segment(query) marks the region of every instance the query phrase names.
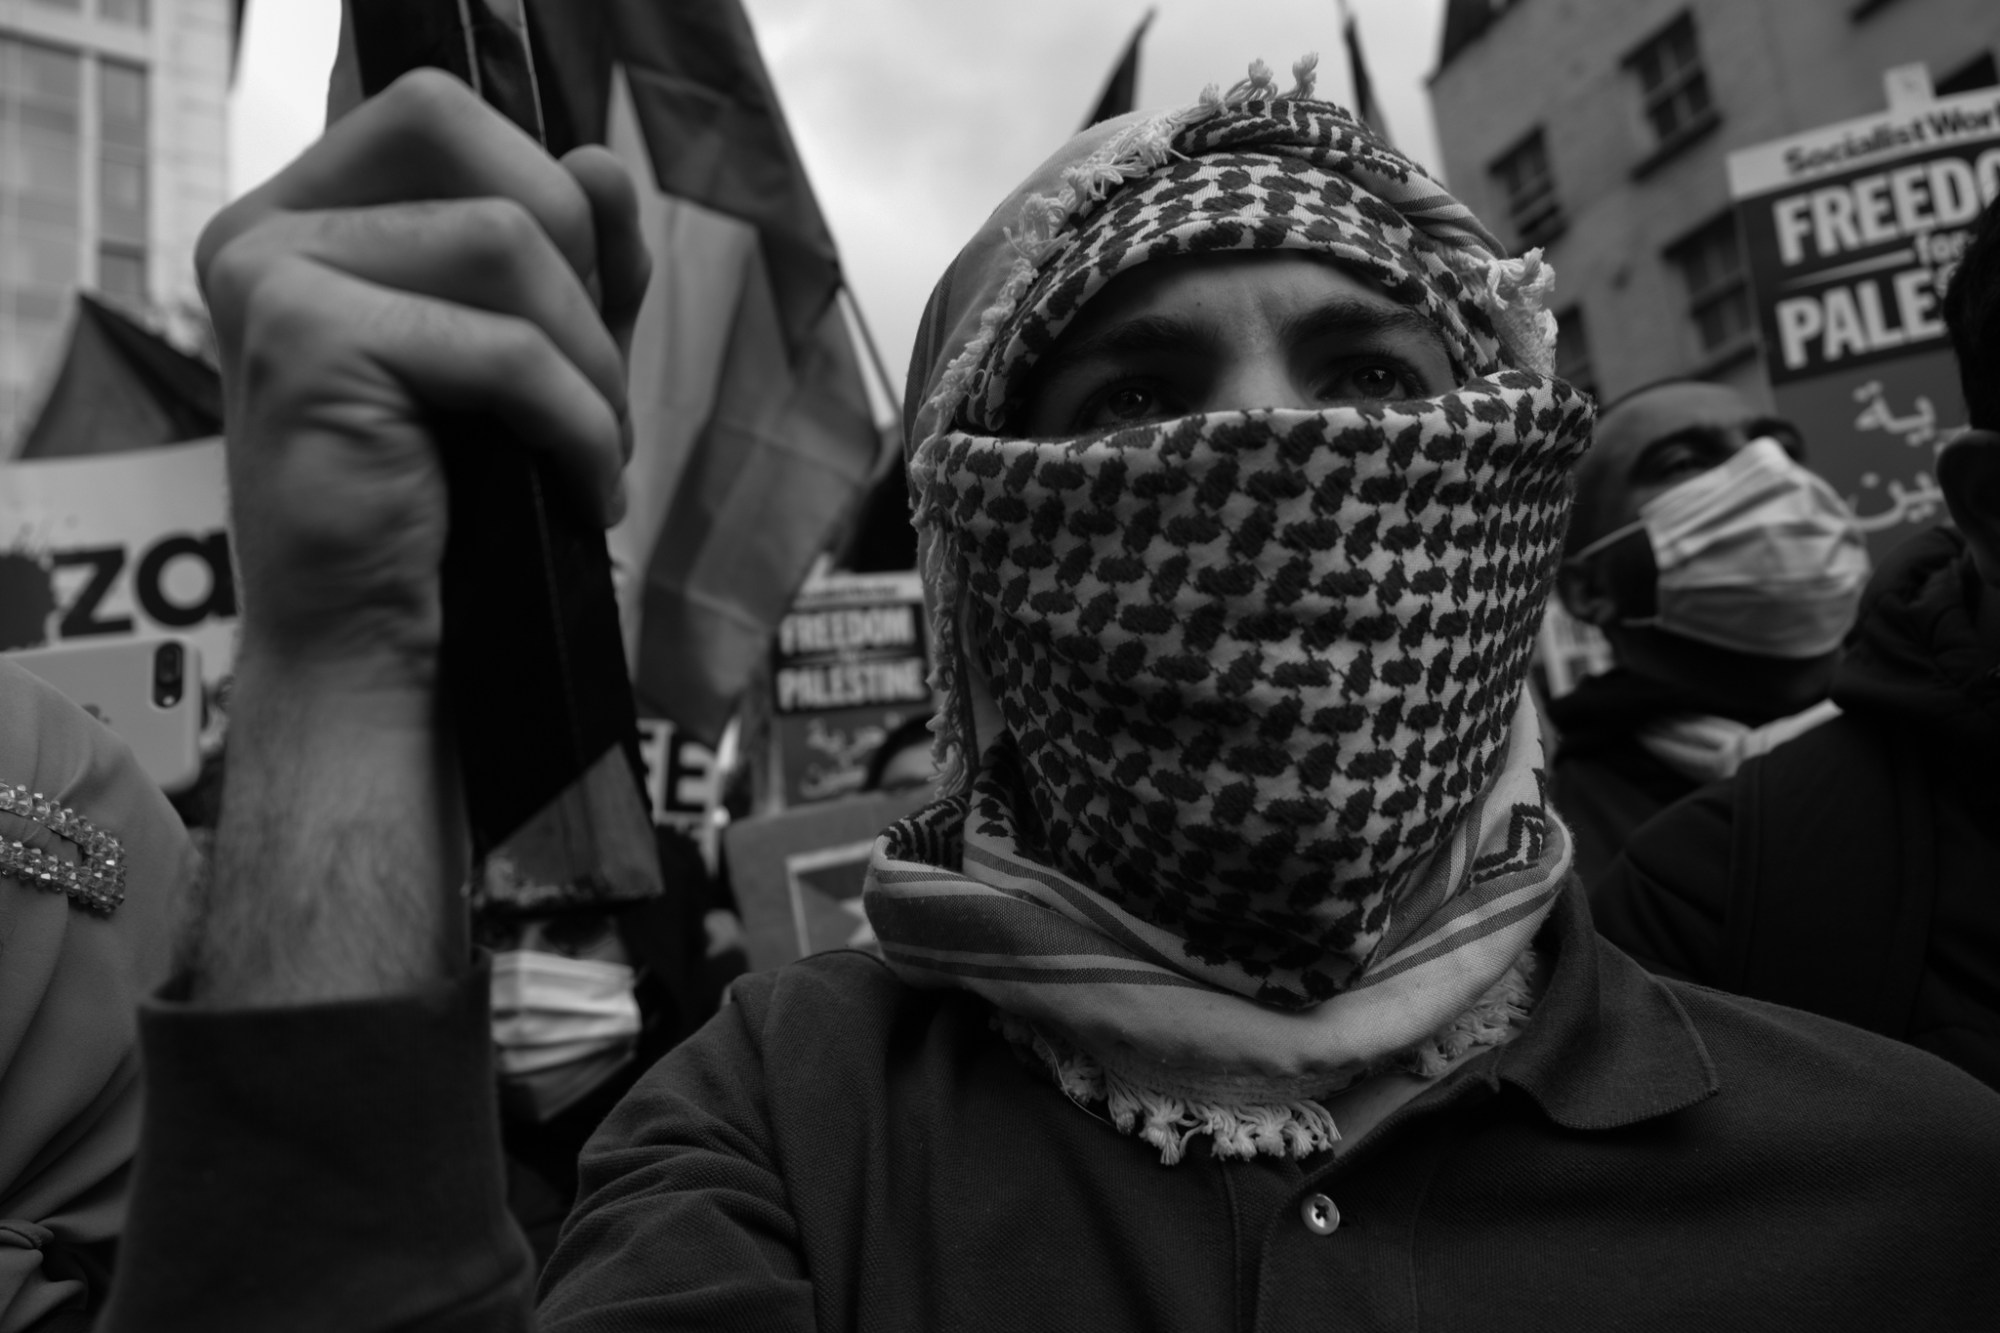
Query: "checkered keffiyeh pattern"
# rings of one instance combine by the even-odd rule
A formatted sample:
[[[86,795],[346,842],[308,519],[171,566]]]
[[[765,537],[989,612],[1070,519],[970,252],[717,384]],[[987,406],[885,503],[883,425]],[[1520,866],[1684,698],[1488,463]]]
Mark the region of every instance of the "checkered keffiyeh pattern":
[[[1484,276],[1499,247],[1468,211],[1410,161],[1379,142],[1338,106],[1308,101],[1272,101],[1234,108],[1182,130],[1174,141],[1175,161],[1078,215],[967,381],[963,420],[977,429],[1005,432],[1031,370],[1087,300],[1120,273],[1137,265],[1185,255],[1289,250],[1319,254],[1375,281],[1389,297],[1426,314],[1444,335],[1459,380],[1500,370],[1507,359]]]
[[[1570,468],[1588,436],[1588,403],[1561,381],[1512,370],[1435,399],[1308,412],[1274,411],[1200,416],[1070,441],[1010,440],[959,432],[946,436],[925,516],[962,555],[966,626],[1018,751],[1032,840],[1054,865],[1133,914],[1184,938],[1195,957],[1233,964],[1262,981],[1253,999],[1276,1008],[1305,1008],[1347,988],[1378,952],[1405,872],[1451,833],[1497,771],[1566,526]]]

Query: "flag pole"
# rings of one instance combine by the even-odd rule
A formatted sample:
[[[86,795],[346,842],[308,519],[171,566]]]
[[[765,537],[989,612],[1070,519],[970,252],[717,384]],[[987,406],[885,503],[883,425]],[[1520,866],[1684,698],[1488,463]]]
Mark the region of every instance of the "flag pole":
[[[1119,59],[1108,76],[1093,110],[1080,128],[1085,129],[1102,121],[1135,109],[1138,53],[1140,44],[1157,14],[1157,7],[1149,6],[1130,35]]]
[[[864,317],[860,306],[850,287],[843,282],[840,290],[854,325],[859,332],[867,360],[875,374],[882,392],[899,421],[903,413],[902,395],[888,371],[870,327]]]

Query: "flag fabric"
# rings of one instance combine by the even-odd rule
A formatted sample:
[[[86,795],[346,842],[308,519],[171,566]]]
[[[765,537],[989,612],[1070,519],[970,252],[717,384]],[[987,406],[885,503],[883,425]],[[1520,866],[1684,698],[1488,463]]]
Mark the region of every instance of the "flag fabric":
[[[90,293],[78,293],[64,357],[35,416],[21,436],[18,457],[31,459],[112,453],[149,448],[218,435],[223,430],[220,379],[213,365],[185,352],[114,305]]]
[[[632,406],[636,450],[627,476],[628,514],[610,536],[641,715],[664,717],[706,743],[715,743],[812,561],[856,502],[881,450],[859,366],[837,304],[828,304],[808,337],[789,350],[764,251],[752,226],[699,204],[656,192],[643,206],[657,274],[633,332]],[[620,79],[608,138],[622,158],[633,152],[628,135]]]
[[[1128,113],[1136,108],[1140,43],[1156,12],[1149,8],[1134,30],[1118,63],[1111,73],[1093,112],[1084,121],[1083,128]]]
[[[1348,60],[1353,103],[1350,110],[1385,143],[1394,145],[1385,118],[1375,96],[1363,53],[1357,21],[1351,13],[1346,13],[1343,34]]]
[[[611,49],[626,75],[659,190],[749,223],[757,232],[787,348],[800,348],[820,335],[823,318],[842,283],[835,246],[805,174],[740,0],[609,0]],[[541,12],[571,24],[591,5],[568,0],[540,0]]]
[[[654,278],[634,331],[629,372],[635,453],[627,472],[628,515],[607,537],[640,714],[665,719],[704,743],[716,743],[796,589],[877,468],[881,446],[854,350],[835,298],[842,283],[837,256],[739,0],[526,0],[543,113],[553,141],[607,143],[641,184],[642,225],[654,259]],[[346,35],[330,85],[329,108],[345,109],[356,87]]]

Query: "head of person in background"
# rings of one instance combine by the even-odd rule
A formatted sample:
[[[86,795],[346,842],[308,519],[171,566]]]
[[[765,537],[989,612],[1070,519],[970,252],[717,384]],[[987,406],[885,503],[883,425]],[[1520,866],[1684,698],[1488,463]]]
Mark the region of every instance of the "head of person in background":
[[[1577,499],[1558,588],[1567,611],[1603,631],[1621,668],[1684,695],[1687,709],[1757,724],[1799,712],[1823,699],[1870,570],[1864,539],[1844,501],[1805,465],[1805,445],[1797,431],[1727,385],[1678,379],[1625,394],[1601,410],[1592,448],[1579,467]]]
[[[521,883],[505,853],[496,853],[483,862],[481,891],[473,896],[475,941],[493,952],[492,983],[493,1031],[504,1113],[517,1123],[538,1124],[553,1120],[630,1064],[643,1023],[635,992],[637,976],[613,913],[577,903],[560,889]]]
[[[198,858],[177,815],[123,742],[55,689],[11,663],[0,661],[0,1220],[0,1329],[86,1327],[108,1292],[138,1137],[141,1093],[137,1030],[137,1005],[167,980],[181,907],[197,875]]]
[[[1591,449],[1579,466],[1577,496],[1557,587],[1568,613],[1600,629],[1611,647],[1615,669],[1586,679],[1548,705],[1559,739],[1551,789],[1576,838],[1578,870],[1588,884],[1597,881],[1640,826],[1673,803],[1833,713],[1826,697],[1870,569],[1864,539],[1842,499],[1804,465],[1799,432],[1726,385],[1675,379],[1634,390],[1601,409]]]
[[[491,1009],[496,1068],[511,1148],[522,1149],[537,1137],[568,1145],[552,1157],[571,1176],[575,1150],[638,1072],[707,1019],[718,1006],[721,987],[740,967],[718,978],[707,975],[713,950],[703,918],[714,907],[712,878],[693,840],[674,828],[654,827],[664,891],[658,898],[609,904],[593,900],[589,888],[535,882],[503,849],[486,857],[471,901],[474,942],[492,952]]]

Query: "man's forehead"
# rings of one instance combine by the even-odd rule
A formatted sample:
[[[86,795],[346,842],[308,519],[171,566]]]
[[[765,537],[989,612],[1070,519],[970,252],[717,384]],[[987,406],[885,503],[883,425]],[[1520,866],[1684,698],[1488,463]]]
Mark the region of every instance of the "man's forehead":
[[[1253,305],[1279,318],[1294,316],[1330,302],[1369,307],[1407,319],[1444,347],[1443,333],[1429,317],[1389,296],[1378,281],[1362,267],[1310,251],[1278,250],[1274,251],[1236,251],[1174,257],[1136,266],[1119,274],[1084,305],[1058,342],[1057,355],[1093,343],[1095,334],[1129,320],[1169,311],[1198,319],[1223,307]]]

